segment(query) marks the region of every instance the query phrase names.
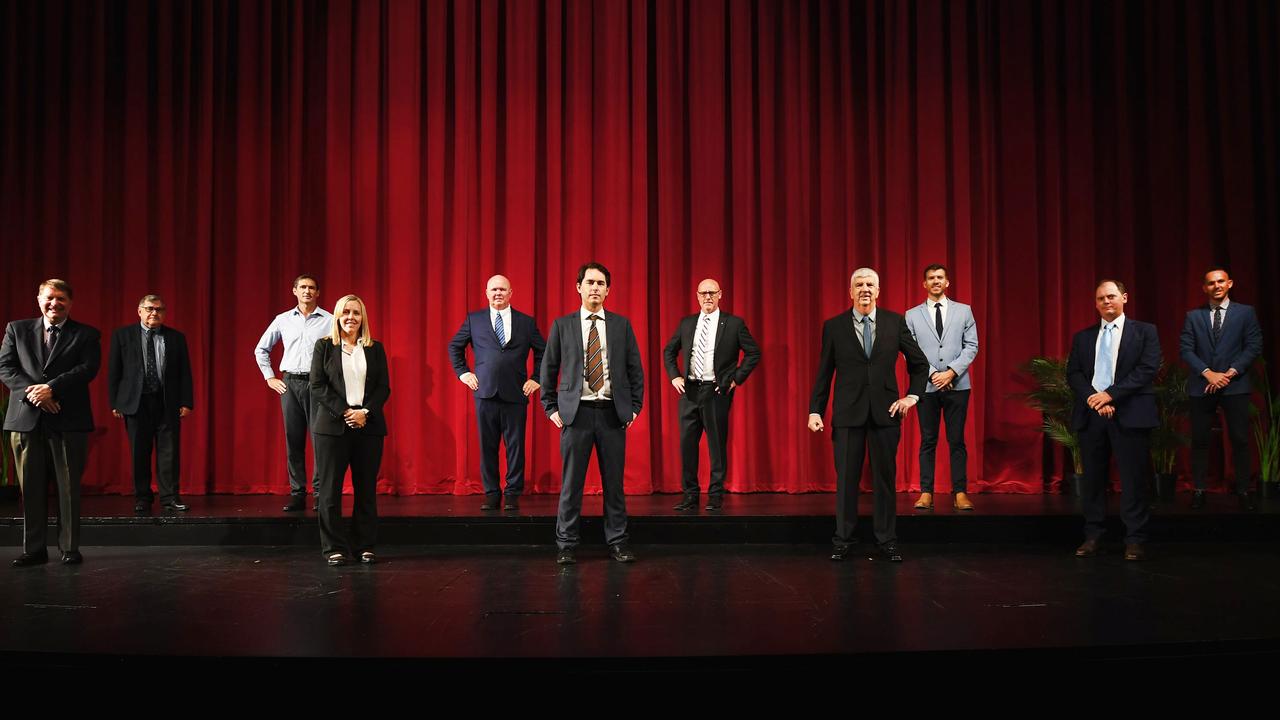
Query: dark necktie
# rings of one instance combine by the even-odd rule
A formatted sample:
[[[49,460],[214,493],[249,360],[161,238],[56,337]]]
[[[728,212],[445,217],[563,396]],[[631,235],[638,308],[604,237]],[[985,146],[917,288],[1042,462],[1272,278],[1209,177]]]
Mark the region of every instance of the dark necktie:
[[[60,331],[59,326],[49,326],[47,329],[46,339],[44,344],[45,348],[45,353],[44,357],[46,364],[51,356],[54,348],[56,347]]]
[[[151,393],[158,391],[160,386],[157,369],[157,362],[155,346],[155,331],[151,329],[144,330],[146,342],[146,351],[144,361],[144,392]]]
[[[603,359],[601,354],[600,337],[596,322],[601,319],[598,315],[593,314],[588,317],[591,323],[588,336],[586,368],[586,377],[590,390],[594,393],[598,393],[603,385]]]
[[[504,327],[501,314],[495,315],[495,321],[494,328],[498,341],[501,346],[505,346],[506,342]]]
[[[941,339],[943,332],[943,323],[941,311],[941,303],[935,303],[935,327],[937,335]]]
[[[1222,306],[1215,307],[1212,328],[1213,339],[1215,344],[1220,340],[1222,329]]]

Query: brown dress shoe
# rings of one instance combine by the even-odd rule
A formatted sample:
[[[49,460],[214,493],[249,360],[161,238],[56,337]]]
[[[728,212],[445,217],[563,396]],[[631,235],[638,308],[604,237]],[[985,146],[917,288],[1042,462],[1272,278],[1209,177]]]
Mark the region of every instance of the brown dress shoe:
[[[918,500],[914,505],[914,509],[919,510],[928,511],[933,509],[933,493],[922,492]]]
[[[1099,540],[1095,539],[1088,539],[1077,548],[1075,552],[1076,557],[1092,557],[1098,554],[1100,550]]]
[[[1124,559],[1127,561],[1142,561],[1145,557],[1145,552],[1143,544],[1133,543],[1128,543],[1125,547]]]
[[[974,506],[965,492],[959,492],[954,495],[953,506],[955,510],[965,512],[971,512],[974,510]]]

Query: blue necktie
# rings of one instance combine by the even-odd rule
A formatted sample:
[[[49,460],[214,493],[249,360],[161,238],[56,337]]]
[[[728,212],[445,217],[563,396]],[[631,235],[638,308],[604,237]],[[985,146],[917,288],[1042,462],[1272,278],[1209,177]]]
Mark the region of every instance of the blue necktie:
[[[494,327],[497,338],[500,345],[505,346],[506,342],[505,333],[501,313],[495,315],[495,322]]]
[[[863,338],[864,352],[869,359],[872,353],[873,341],[871,320],[868,314],[862,317],[863,333]]]
[[[1099,392],[1103,392],[1113,384],[1114,369],[1112,365],[1112,332],[1115,328],[1114,324],[1103,325],[1102,336],[1098,348],[1092,385]]]

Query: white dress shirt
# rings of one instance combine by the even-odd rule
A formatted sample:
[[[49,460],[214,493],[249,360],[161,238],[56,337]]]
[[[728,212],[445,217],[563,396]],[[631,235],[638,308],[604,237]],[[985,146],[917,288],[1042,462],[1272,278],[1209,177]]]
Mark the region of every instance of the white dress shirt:
[[[718,307],[709,317],[706,313],[699,313],[693,339],[694,344],[690,356],[690,372],[692,378],[692,370],[694,366],[694,356],[699,346],[699,334],[703,332],[703,328],[706,327],[706,347],[701,359],[703,371],[702,376],[693,379],[705,381],[715,381],[714,366],[714,352],[720,316],[720,311]]]
[[[490,306],[490,328],[495,327],[496,323],[495,318],[501,318],[503,326],[503,338],[505,342],[501,345],[504,346],[511,341],[511,307],[509,306],[500,311],[494,309]]]
[[[329,335],[332,329],[332,314],[318,307],[306,316],[296,307],[276,316],[259,341],[255,350],[256,360],[265,380],[275,377],[271,362],[270,353],[276,344],[283,341],[284,349],[280,365],[280,371],[295,374],[309,374],[314,345],[321,338]]]
[[[612,398],[607,348],[605,312],[603,308],[593,313],[582,307],[580,313],[582,332],[583,364],[582,400],[605,400]],[[602,319],[596,321],[602,360],[603,384],[598,393],[592,391],[586,378],[587,364],[586,348],[588,347],[591,322],[588,318],[593,314]]]
[[[353,351],[342,350],[342,361],[343,377],[346,390],[346,400],[349,407],[362,406],[365,393],[365,384],[367,373],[367,363],[363,346],[360,342],[356,342]]]

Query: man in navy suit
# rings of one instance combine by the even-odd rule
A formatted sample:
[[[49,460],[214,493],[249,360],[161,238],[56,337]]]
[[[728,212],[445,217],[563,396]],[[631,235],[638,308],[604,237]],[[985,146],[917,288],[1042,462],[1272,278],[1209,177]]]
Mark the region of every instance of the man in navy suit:
[[[48,482],[56,483],[58,499],[58,542],[64,564],[79,564],[83,559],[79,549],[81,477],[86,463],[88,434],[94,429],[88,386],[99,370],[101,351],[99,330],[71,319],[72,288],[61,279],[50,279],[39,285],[37,301],[42,317],[8,323],[0,350],[0,379],[12,394],[2,429],[8,431],[23,499],[23,553],[13,561],[13,566],[24,567],[46,563],[47,504]]]
[[[940,422],[945,416],[954,509],[971,513],[975,507],[967,494],[967,451],[964,435],[971,385],[969,370],[978,353],[978,332],[970,306],[954,301],[945,294],[949,284],[946,267],[931,263],[924,270],[924,287],[928,293],[926,301],[906,312],[907,327],[930,361],[929,381],[918,405],[918,419],[921,432],[920,459],[920,497],[914,506],[916,510],[933,510],[934,472]]]
[[[837,480],[836,529],[831,560],[846,560],[856,539],[857,510],[860,478],[865,456],[869,454],[873,476],[874,532],[880,555],[891,562],[902,562],[896,535],[896,454],[901,432],[901,419],[924,393],[929,363],[909,331],[903,316],[876,306],[880,290],[878,274],[871,268],[858,268],[849,280],[852,308],[824,322],[820,360],[811,399],[807,426],[813,433],[826,430],[823,421],[835,376],[831,421]],[[909,380],[907,392],[900,396],[895,367],[899,353],[905,358]]]
[[[1150,472],[1149,441],[1150,431],[1159,424],[1153,382],[1162,360],[1156,326],[1128,318],[1123,314],[1128,295],[1122,282],[1106,279],[1095,287],[1095,304],[1102,321],[1075,334],[1067,366],[1067,379],[1075,397],[1071,425],[1080,437],[1085,473],[1081,502],[1085,521],[1085,541],[1074,553],[1079,557],[1093,557],[1099,550],[1106,513],[1106,488],[1112,454],[1116,457],[1122,488],[1122,514],[1126,530],[1124,559],[1134,561],[1143,559],[1149,508],[1144,496]]]
[[[187,345],[184,334],[165,325],[166,304],[160,296],[152,294],[143,297],[138,306],[139,322],[122,327],[113,332],[108,363],[108,390],[113,416],[124,419],[131,446],[136,513],[144,514],[150,511],[153,499],[151,465],[155,448],[156,479],[161,505],[167,511],[186,511],[189,507],[182,502],[179,492],[180,442],[181,419],[189,416],[193,407],[193,383]]]
[[[1252,462],[1249,450],[1250,365],[1261,353],[1263,343],[1260,325],[1253,307],[1229,300],[1229,295],[1233,282],[1225,268],[1213,267],[1203,276],[1202,289],[1210,302],[1187,313],[1180,339],[1180,355],[1192,373],[1187,385],[1192,429],[1192,474],[1195,488],[1192,503],[1193,510],[1205,507],[1206,474],[1212,423],[1219,408],[1223,411],[1233,452],[1233,463],[1236,479],[1235,489],[1242,509],[1251,511],[1257,508],[1249,491]]]
[[[707,510],[721,510],[727,467],[727,440],[730,410],[735,389],[743,384],[759,361],[761,353],[742,318],[722,311],[719,307],[722,292],[717,280],[708,278],[699,283],[696,293],[701,312],[683,318],[664,349],[664,363],[671,382],[679,396],[680,437],[682,465],[682,499],[673,509],[681,511],[696,510],[699,494],[698,471],[700,437],[706,432],[711,463]],[[683,372],[678,362],[682,357],[684,362]]]
[[[604,496],[605,538],[614,560],[633,563],[635,556],[628,546],[627,521],[623,483],[627,431],[642,408],[644,376],[638,344],[630,321],[615,313],[605,313],[603,305],[611,287],[611,274],[604,265],[593,262],[579,267],[576,286],[582,302],[579,310],[555,320],[550,329],[541,373],[542,403],[548,418],[562,431],[561,444],[563,471],[556,527],[557,564],[568,565],[576,563],[583,488],[592,449],[596,452]]]
[[[449,345],[451,362],[460,381],[474,392],[480,439],[482,483],[485,495],[481,510],[492,511],[501,506],[506,510],[517,511],[524,487],[524,446],[528,397],[541,386],[537,380],[530,377],[528,358],[532,350],[534,375],[541,366],[545,343],[533,318],[511,308],[512,287],[509,279],[501,275],[495,275],[486,282],[487,309],[470,313]],[[498,453],[500,441],[505,443],[507,458],[505,501],[498,477]],[[475,372],[466,365],[465,346],[472,345],[475,362]]]

